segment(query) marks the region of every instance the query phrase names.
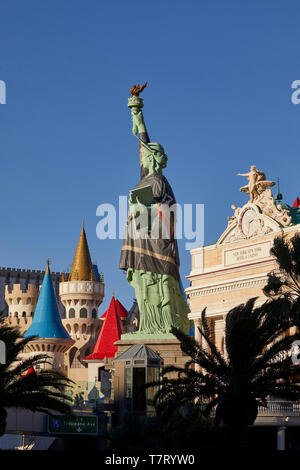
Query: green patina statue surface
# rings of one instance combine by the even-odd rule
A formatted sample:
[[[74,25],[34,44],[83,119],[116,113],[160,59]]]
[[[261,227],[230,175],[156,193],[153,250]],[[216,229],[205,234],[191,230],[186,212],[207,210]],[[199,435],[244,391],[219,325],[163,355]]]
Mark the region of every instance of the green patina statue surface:
[[[162,146],[157,143],[150,142],[146,128],[142,111],[143,100],[136,95],[128,99],[128,106],[130,107],[133,125],[132,131],[135,136],[139,135],[140,151],[141,180],[130,193],[129,204],[129,214],[126,237],[123,244],[120,263],[120,268],[127,271],[127,280],[134,288],[140,314],[139,330],[130,334],[137,338],[143,336],[160,338],[173,337],[170,333],[172,325],[187,333],[190,323],[187,316],[189,309],[182,290],[179,272],[179,259],[177,241],[174,236],[175,218],[167,209],[172,207],[176,202],[172,189],[167,180],[163,175],[163,170],[166,166],[168,158]],[[148,189],[152,190],[153,200],[149,203],[142,202],[152,214],[151,224],[144,227],[134,225],[135,235],[143,233],[141,237],[133,237],[129,230],[136,216],[140,214],[138,197],[132,195],[143,194],[143,190]],[[154,229],[159,236],[154,236]],[[127,338],[129,334],[122,337]]]

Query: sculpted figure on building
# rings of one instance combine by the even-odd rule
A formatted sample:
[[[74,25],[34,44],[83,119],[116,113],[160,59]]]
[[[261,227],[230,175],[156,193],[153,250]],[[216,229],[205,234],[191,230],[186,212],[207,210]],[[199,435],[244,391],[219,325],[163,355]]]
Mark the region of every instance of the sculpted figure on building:
[[[281,201],[281,196],[274,199],[272,192],[270,188],[275,185],[275,182],[267,180],[265,173],[259,170],[252,164],[248,173],[238,174],[240,176],[246,176],[248,180],[248,184],[239,189],[250,196],[250,200],[242,207],[238,207],[234,204],[230,205],[235,214],[228,218],[228,227],[218,241],[219,244],[230,243],[240,240],[254,238],[252,237],[262,236],[272,232],[277,231],[282,227],[289,227],[292,223],[291,209]]]
[[[250,195],[250,202],[252,203],[256,201],[259,197],[266,189],[271,187],[275,185],[275,182],[269,181],[266,180],[265,173],[259,170],[253,165],[251,165],[249,173],[241,174],[239,172],[238,176],[246,176],[249,182],[246,186],[243,186],[240,190]]]

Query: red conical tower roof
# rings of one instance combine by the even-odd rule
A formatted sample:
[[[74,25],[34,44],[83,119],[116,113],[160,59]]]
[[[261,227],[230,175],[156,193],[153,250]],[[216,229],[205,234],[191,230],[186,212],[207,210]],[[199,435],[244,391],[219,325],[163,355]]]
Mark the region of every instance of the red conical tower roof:
[[[114,342],[118,341],[123,333],[125,333],[120,316],[116,303],[114,296],[113,295],[108,309],[105,313],[105,319],[95,347],[93,353],[85,358],[83,360],[103,359],[105,357],[111,358],[114,357],[118,347],[114,345]]]
[[[119,314],[121,319],[128,318],[128,311],[126,309],[117,298],[116,300],[116,305],[119,312]]]
[[[292,208],[300,206],[300,201],[299,197],[297,197],[292,207],[294,207]]]
[[[124,306],[121,303],[118,299],[115,299],[116,306],[120,317],[122,319],[128,318],[128,312]],[[106,317],[108,310],[106,310],[100,318],[104,320]]]

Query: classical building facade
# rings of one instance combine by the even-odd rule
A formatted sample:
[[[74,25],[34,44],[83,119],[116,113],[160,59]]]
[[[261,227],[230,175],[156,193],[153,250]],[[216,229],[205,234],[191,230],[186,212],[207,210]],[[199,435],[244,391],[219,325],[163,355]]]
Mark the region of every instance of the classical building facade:
[[[213,329],[215,342],[224,354],[224,337],[225,319],[229,310],[252,297],[258,297],[257,304],[264,302],[266,298],[261,290],[266,283],[268,273],[277,269],[276,263],[270,252],[274,238],[281,236],[287,238],[291,237],[300,230],[300,207],[298,198],[292,207],[284,203],[278,188],[278,193],[274,198],[270,189],[275,183],[266,180],[264,173],[252,166],[247,174],[248,184],[240,189],[249,194],[250,200],[242,207],[231,206],[234,212],[232,216],[228,218],[227,228],[215,244],[195,249],[191,251],[192,268],[189,277],[190,287],[186,289],[190,310],[189,318],[195,323],[195,337],[201,342],[201,336],[197,328],[201,323],[201,312],[206,307],[207,318]]]

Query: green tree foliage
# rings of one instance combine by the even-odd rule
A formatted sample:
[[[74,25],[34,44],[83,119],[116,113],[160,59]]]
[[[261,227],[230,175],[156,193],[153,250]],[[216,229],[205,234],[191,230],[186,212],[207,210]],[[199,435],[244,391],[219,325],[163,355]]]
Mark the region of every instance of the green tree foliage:
[[[167,419],[178,409],[195,402],[202,406],[203,414],[208,417],[212,411],[215,415],[215,422],[226,428],[231,437],[231,441],[240,446],[246,439],[247,427],[255,422],[259,405],[266,406],[266,398],[273,397],[294,400],[300,399],[300,387],[297,383],[297,375],[300,371],[300,366],[293,365],[289,353],[293,342],[298,338],[298,334],[289,335],[290,328],[295,325],[292,316],[281,314],[285,307],[285,298],[268,301],[259,307],[255,307],[255,297],[244,304],[236,307],[227,314],[225,329],[225,341],[227,357],[223,356],[214,343],[213,335],[206,317],[205,308],[202,313],[202,326],[199,330],[205,347],[201,346],[196,340],[177,329],[172,330],[175,336],[181,341],[181,350],[191,358],[183,368],[168,366],[163,370],[161,386],[155,398],[156,409],[159,415]]]
[[[295,323],[299,329],[300,323],[300,238],[299,234],[295,234],[290,240],[286,240],[282,237],[276,238],[271,249],[271,253],[277,261],[278,269],[268,274],[268,281],[263,291],[266,296],[272,299],[281,299],[283,308],[282,310],[285,315],[288,312],[294,319]]]

